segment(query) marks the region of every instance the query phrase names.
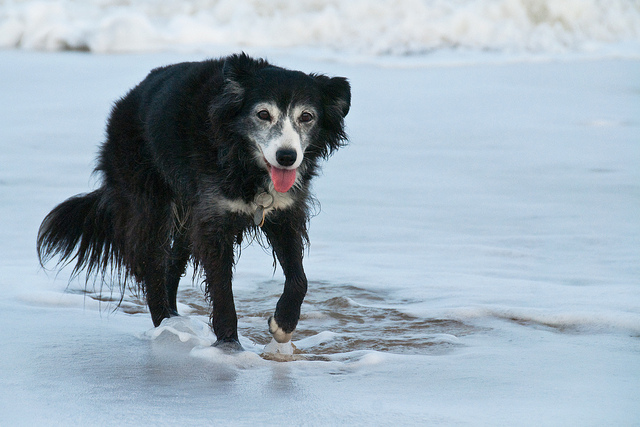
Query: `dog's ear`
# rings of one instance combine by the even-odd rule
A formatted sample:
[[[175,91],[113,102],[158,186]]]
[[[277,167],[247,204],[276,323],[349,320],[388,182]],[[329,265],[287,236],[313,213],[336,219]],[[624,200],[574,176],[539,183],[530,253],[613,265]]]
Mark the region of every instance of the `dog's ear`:
[[[244,100],[244,89],[241,85],[234,81],[225,81],[220,94],[216,95],[209,105],[208,111],[210,120],[214,124],[223,123],[238,113],[242,107]]]
[[[350,85],[346,79],[342,77],[336,77],[330,78],[323,75],[314,75],[310,75],[315,79],[320,89],[324,111],[324,115],[321,126],[328,132],[324,132],[325,138],[322,146],[316,147],[320,155],[327,158],[336,150],[347,143],[347,136],[344,129],[344,118],[349,112],[351,100],[351,92]]]
[[[245,81],[253,76],[258,70],[270,65],[263,59],[254,59],[243,52],[240,54],[235,54],[228,57],[224,60],[222,70],[225,81],[231,81],[241,84]]]
[[[323,102],[328,114],[331,115],[339,114],[342,119],[348,114],[350,108],[351,98],[351,90],[350,85],[346,78],[340,77],[336,77],[330,78],[323,75],[316,75],[315,77],[316,81],[320,84],[323,96]]]
[[[245,82],[255,73],[258,68],[263,67],[266,62],[263,60],[256,60],[243,53],[230,56],[224,59],[222,66],[222,90],[220,94],[216,96],[209,106],[209,115],[212,123],[222,123],[239,112],[243,105],[245,92]]]

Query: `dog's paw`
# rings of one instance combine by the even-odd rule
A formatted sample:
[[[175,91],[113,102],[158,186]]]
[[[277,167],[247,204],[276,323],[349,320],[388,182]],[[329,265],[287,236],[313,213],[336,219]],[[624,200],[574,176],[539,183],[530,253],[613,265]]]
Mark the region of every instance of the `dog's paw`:
[[[234,353],[243,352],[244,350],[240,342],[234,339],[225,339],[221,340],[217,340],[212,346],[221,350],[227,353]]]
[[[274,339],[279,343],[286,343],[290,341],[292,336],[292,332],[285,332],[278,324],[273,316],[269,318],[268,324],[269,326],[269,331],[273,336]]]

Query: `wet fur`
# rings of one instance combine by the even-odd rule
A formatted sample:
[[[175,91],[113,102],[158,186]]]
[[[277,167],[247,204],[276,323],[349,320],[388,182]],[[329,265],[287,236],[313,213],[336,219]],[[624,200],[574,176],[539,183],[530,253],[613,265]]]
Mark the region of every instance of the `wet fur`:
[[[189,260],[204,272],[207,296],[212,306],[211,325],[220,343],[238,343],[237,320],[231,288],[235,248],[247,234],[263,234],[285,272],[284,291],[276,307],[274,318],[281,330],[290,334],[296,327],[307,285],[302,263],[303,248],[308,241],[307,228],[311,196],[309,190],[310,181],[317,174],[319,159],[325,158],[346,142],[343,120],[350,107],[350,87],[345,78],[332,78],[283,69],[242,54],[215,60],[177,64],[155,69],[137,86],[115,104],[107,124],[107,138],[100,151],[97,171],[103,179],[100,188],[88,194],[74,196],[54,208],[44,219],[38,233],[37,248],[41,264],[58,255],[60,264],[75,263],[73,272],[103,277],[114,272],[123,279],[121,283],[134,282],[144,291],[154,325],[171,316],[177,315],[176,296],[179,281]],[[271,102],[282,111],[301,103],[314,106],[318,116],[308,140],[296,183],[287,193],[275,193],[267,169],[252,138],[249,116],[252,107],[260,102]],[[266,191],[278,198],[269,210],[262,229],[253,224],[256,195]]]

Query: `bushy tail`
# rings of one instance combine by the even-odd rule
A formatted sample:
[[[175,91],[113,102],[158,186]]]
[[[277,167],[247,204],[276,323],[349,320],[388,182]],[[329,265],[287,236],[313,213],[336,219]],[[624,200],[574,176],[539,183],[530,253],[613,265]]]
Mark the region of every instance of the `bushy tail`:
[[[58,205],[44,219],[39,229],[37,241],[37,248],[39,260],[42,265],[55,256],[59,256],[58,266],[70,264],[75,258],[76,264],[72,272],[75,276],[84,268],[88,274],[99,272],[104,273],[109,263],[117,258],[117,251],[114,246],[113,231],[114,226],[113,219],[105,199],[105,190],[101,188],[91,193],[75,196]]]

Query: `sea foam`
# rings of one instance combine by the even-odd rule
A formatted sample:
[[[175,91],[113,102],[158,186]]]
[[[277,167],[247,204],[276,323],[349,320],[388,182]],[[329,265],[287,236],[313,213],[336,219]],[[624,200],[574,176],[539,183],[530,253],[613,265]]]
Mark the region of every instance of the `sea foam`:
[[[397,55],[418,54],[444,48],[520,52],[541,52],[590,51],[614,43],[625,43],[638,53],[640,41],[640,4],[633,0],[537,0],[383,0],[374,2],[367,0],[301,0],[294,2],[278,2],[215,0],[153,2],[142,0],[88,0],[81,2],[70,0],[35,1],[6,1],[0,4],[0,47],[46,50],[86,50],[100,53],[210,49],[215,46],[228,46],[252,49],[269,48],[313,48],[337,52],[370,55]]]

